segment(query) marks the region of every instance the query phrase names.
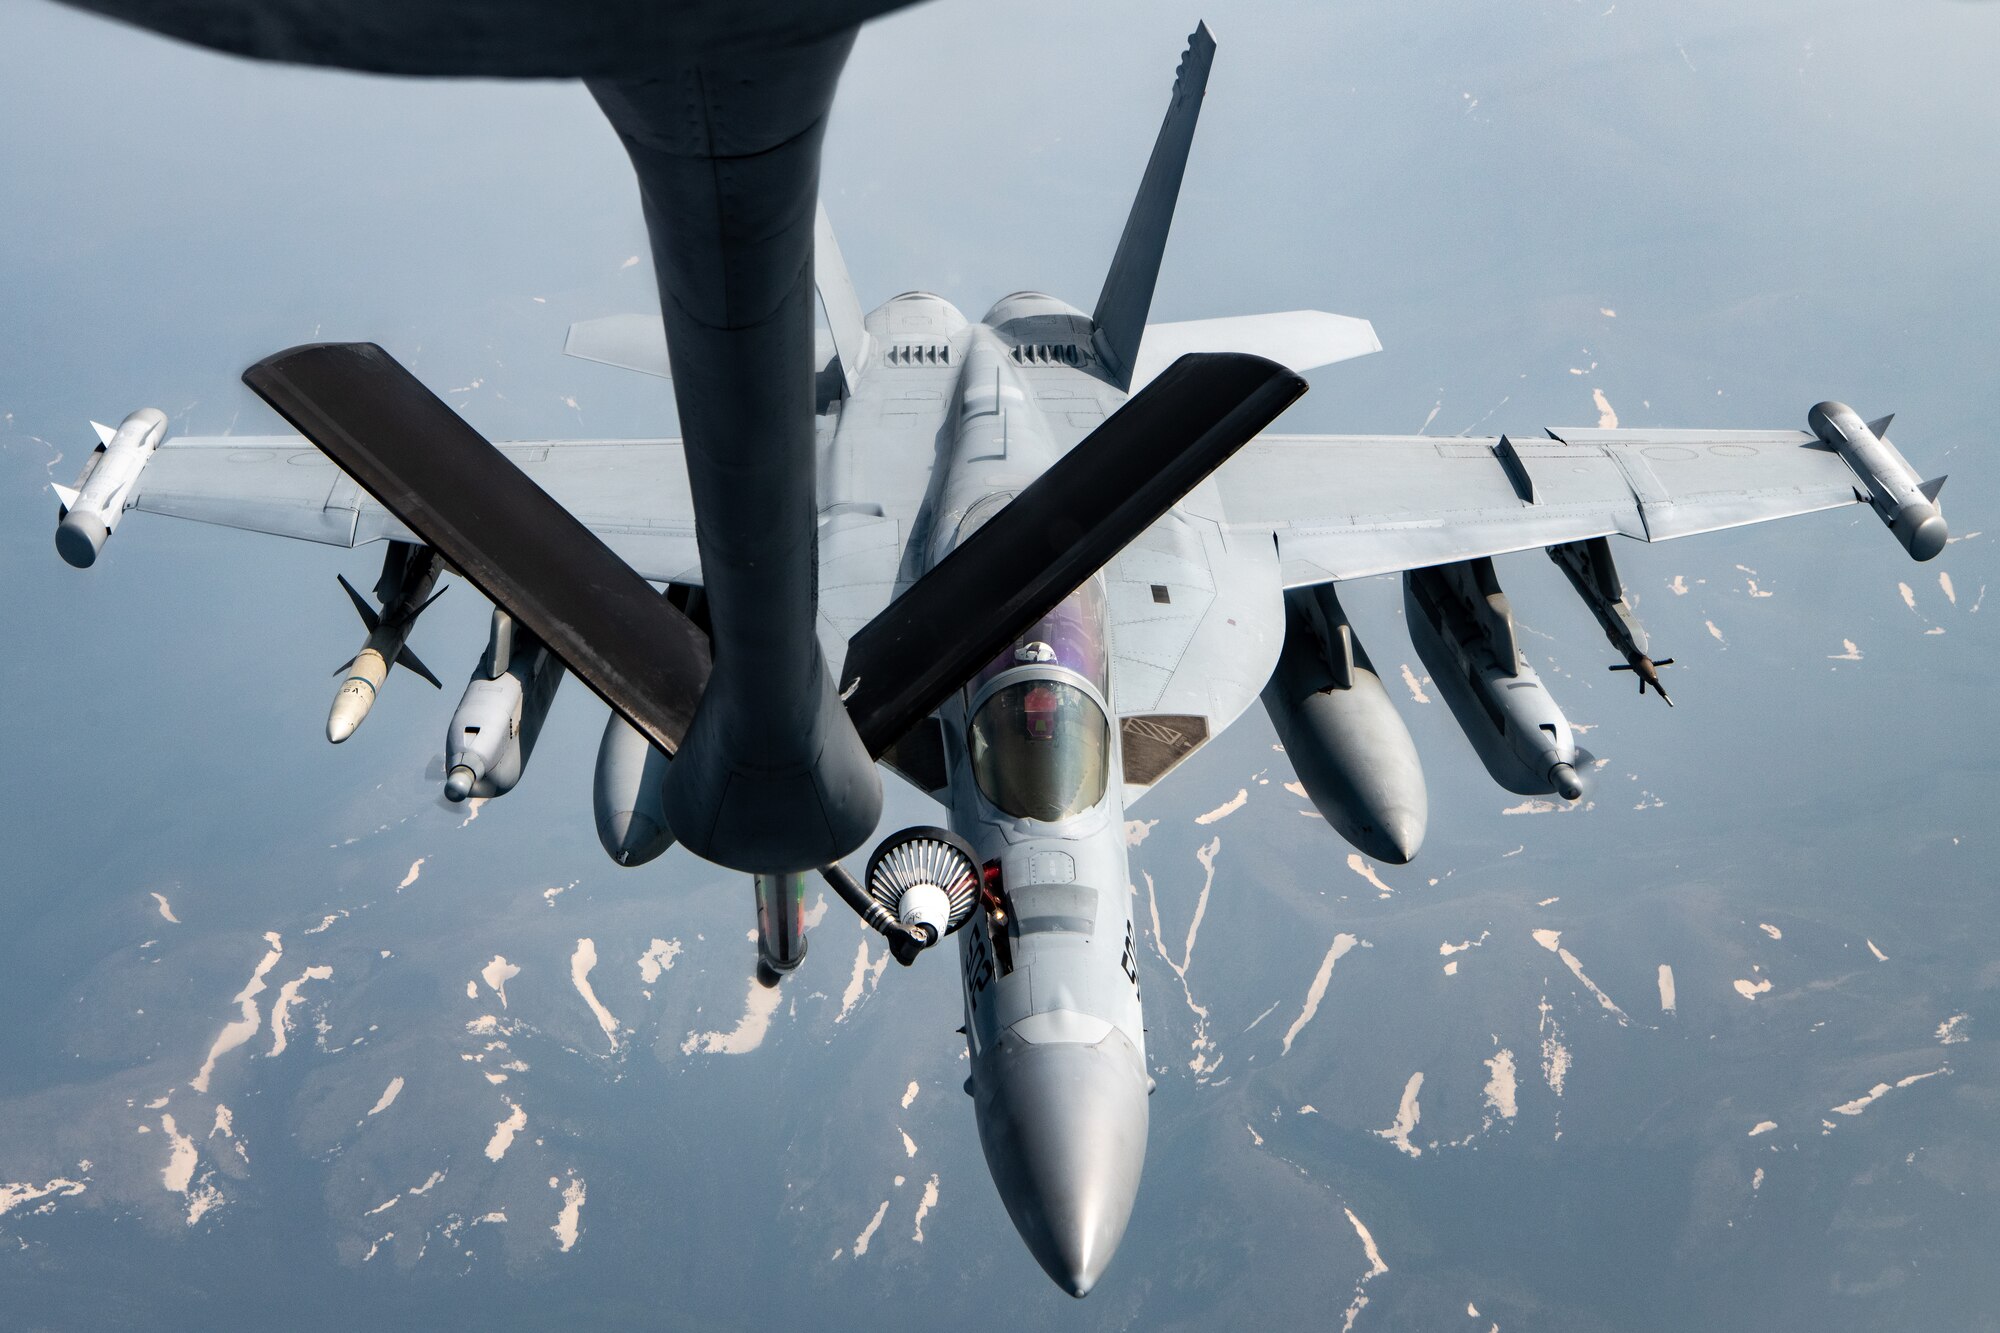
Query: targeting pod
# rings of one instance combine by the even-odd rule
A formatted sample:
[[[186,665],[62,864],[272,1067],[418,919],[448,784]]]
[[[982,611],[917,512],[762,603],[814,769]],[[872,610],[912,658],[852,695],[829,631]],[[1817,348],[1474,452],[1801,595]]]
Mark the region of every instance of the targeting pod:
[[[74,487],[54,486],[61,503],[55,545],[64,562],[81,569],[91,566],[133,499],[136,481],[164,438],[168,420],[159,409],[145,408],[131,413],[115,431],[93,422],[101,442],[89,458]]]
[[[487,652],[474,673],[448,728],[445,796],[454,803],[472,797],[488,798],[509,792],[520,780],[563,674],[563,665],[541,641],[505,611],[495,607]]]
[[[1835,400],[1817,403],[1808,413],[1808,424],[1818,438],[1841,455],[1866,485],[1865,498],[1914,559],[1926,562],[1944,549],[1949,530],[1936,502],[1946,478],[1942,476],[1922,482],[1899,451],[1884,435],[1892,419],[1892,415],[1865,424],[1851,408]]]
[[[1536,672],[1519,651],[1511,609],[1487,557],[1404,573],[1406,615],[1412,642],[1460,726],[1495,781],[1505,789],[1523,795],[1559,794],[1569,802],[1585,795],[1583,776],[1596,761],[1576,743],[1571,726]]]

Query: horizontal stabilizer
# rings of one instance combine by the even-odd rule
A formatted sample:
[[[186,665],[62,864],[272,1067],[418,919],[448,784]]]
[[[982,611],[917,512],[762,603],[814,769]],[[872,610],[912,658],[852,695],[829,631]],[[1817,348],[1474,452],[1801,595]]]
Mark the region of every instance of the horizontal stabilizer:
[[[374,607],[341,575],[337,575],[337,579],[349,597],[368,631],[372,633],[379,627],[380,621],[379,616]]]
[[[478,589],[541,639],[570,670],[663,752],[676,753],[710,674],[709,644],[703,632],[583,525],[380,347],[358,343],[306,345],[275,354],[244,371],[244,382]]]
[[[1944,485],[1948,479],[1948,475],[1941,475],[1933,479],[1920,483],[1919,490],[1932,504],[1936,503]]]
[[[1183,357],[1123,406],[853,636],[840,679],[851,717],[870,753],[879,757],[982,667],[1080,585],[1270,422],[1307,389],[1303,380],[1272,362],[1234,353]]]
[[[1262,357],[1300,372],[1380,351],[1382,346],[1369,320],[1312,310],[1273,313],[1147,325],[1138,353],[1131,386],[1136,391],[1180,356],[1198,352],[1236,352]]]
[[[428,681],[434,688],[442,689],[441,682],[413,652],[406,645],[399,650],[395,662]]]
[[[570,326],[564,349],[566,355],[664,378],[671,377],[663,320],[658,315],[620,314],[576,322]]]
[[[814,270],[817,292],[848,394],[852,395],[862,368],[867,364],[870,340],[864,326],[864,314],[823,206],[816,213]],[[569,327],[564,350],[570,356],[663,378],[671,378],[670,361],[663,320],[659,315],[619,314],[575,322]],[[829,358],[826,350],[816,349],[815,365],[824,365]]]

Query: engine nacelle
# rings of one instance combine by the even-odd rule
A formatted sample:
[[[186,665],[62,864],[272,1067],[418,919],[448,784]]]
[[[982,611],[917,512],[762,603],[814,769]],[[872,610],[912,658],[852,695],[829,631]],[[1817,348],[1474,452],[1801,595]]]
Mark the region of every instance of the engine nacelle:
[[[60,556],[75,568],[91,567],[134,496],[134,485],[164,437],[169,420],[159,409],[145,408],[132,413],[92,453],[74,487],[56,487],[61,504],[55,542]]]
[[[663,790],[671,760],[614,711],[609,718],[598,750],[593,789],[593,805],[597,834],[607,854],[621,866],[635,866],[651,861],[672,845],[674,838],[664,813]]]
[[[519,782],[563,674],[563,665],[541,641],[504,611],[495,607],[488,649],[473,675],[451,721],[446,742],[446,797],[453,801],[504,794]]]
[[[1261,697],[1300,782],[1317,810],[1341,836],[1370,857],[1397,864],[1408,863],[1419,849],[1427,827],[1427,791],[1415,745],[1340,606],[1332,585],[1286,591],[1286,638],[1275,670]]]
[[[1574,802],[1583,795],[1581,775],[1593,761],[1588,753],[1577,746],[1570,724],[1516,644],[1511,612],[1488,557],[1404,573],[1406,615],[1413,644],[1465,734],[1496,782],[1509,791],[1527,795],[1557,793]]]
[[[1928,561],[1944,549],[1949,529],[1936,504],[1945,478],[1922,482],[1899,451],[1883,435],[1892,419],[1888,417],[1866,424],[1845,404],[1827,400],[1810,409],[1807,422],[1816,436],[1839,454],[1866,484],[1872,507],[1916,561]]]

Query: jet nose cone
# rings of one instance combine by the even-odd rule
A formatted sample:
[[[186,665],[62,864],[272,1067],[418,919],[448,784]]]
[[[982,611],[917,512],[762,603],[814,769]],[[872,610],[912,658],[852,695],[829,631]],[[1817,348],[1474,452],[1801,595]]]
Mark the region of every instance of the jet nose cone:
[[[1059,1286],[1076,1298],[1088,1294],[1108,1266],[1127,1228],[1143,1166],[1148,1120],[1145,1077],[1137,1051],[1116,1031],[1095,1047],[1074,1043],[1030,1044],[1009,1038],[979,1077],[979,1129],[988,1164],[1012,1220],[1034,1257]]]

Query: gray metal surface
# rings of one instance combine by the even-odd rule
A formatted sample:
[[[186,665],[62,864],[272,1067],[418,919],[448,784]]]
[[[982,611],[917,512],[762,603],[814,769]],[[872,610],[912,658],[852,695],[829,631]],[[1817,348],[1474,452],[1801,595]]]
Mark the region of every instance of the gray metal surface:
[[[812,869],[857,849],[879,820],[882,788],[871,757],[836,696],[817,632],[812,277],[820,147],[834,90],[855,31],[824,28],[772,41],[688,48],[643,77],[589,83],[632,161],[648,226],[682,427],[689,491],[702,522],[697,530],[713,657],[727,667],[712,677],[678,750],[666,794],[668,823],[691,852],[736,868],[774,874]]]
[[[265,59],[394,74],[531,78],[643,76],[671,66],[692,48],[752,44],[772,45],[842,33],[909,0],[730,0],[726,3],[680,0],[634,6],[624,0],[429,0],[348,0],[332,15],[323,0],[66,0],[71,4],[218,50]]]
[[[1261,697],[1290,762],[1316,809],[1338,833],[1365,854],[1393,864],[1409,863],[1421,846],[1428,823],[1428,794],[1415,745],[1330,586],[1286,592],[1286,647]]]
[[[1522,499],[1495,451],[1499,438],[1265,436],[1219,472],[1217,482],[1232,531],[1275,533],[1289,586],[1354,578],[1611,534],[1656,541],[1856,503],[1857,477],[1840,457],[1806,432],[1597,430],[1556,428],[1557,440],[1513,439],[1516,453],[1536,485],[1537,502]]]
[[[1191,35],[1177,72],[1170,102],[1091,319],[1093,342],[1104,360],[1112,384],[1130,390],[1166,243],[1216,47],[1204,23]]]

